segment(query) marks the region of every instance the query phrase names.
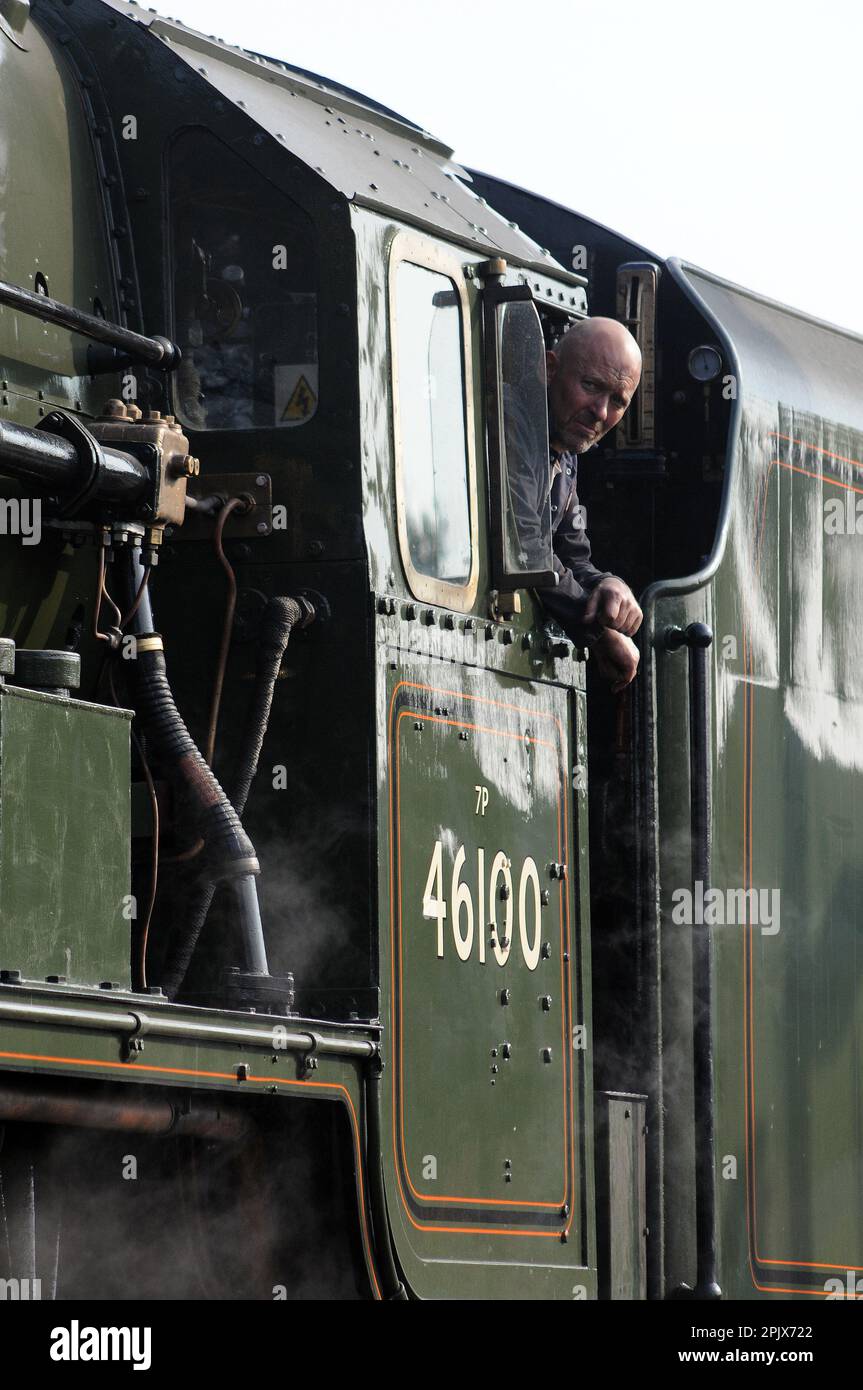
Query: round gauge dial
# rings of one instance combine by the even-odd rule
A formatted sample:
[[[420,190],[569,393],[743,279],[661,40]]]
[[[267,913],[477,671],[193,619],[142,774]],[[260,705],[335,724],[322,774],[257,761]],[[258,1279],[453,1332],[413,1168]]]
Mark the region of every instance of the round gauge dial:
[[[722,367],[722,359],[718,350],[711,346],[703,345],[695,348],[690,352],[688,360],[688,368],[691,375],[695,380],[705,382],[713,380],[719,373]]]

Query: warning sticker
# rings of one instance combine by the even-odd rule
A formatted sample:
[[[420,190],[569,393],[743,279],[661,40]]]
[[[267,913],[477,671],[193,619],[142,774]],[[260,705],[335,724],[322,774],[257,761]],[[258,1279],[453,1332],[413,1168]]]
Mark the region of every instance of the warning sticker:
[[[316,413],[318,399],[318,363],[307,364],[275,365],[274,373],[275,424],[288,427],[302,425]]]

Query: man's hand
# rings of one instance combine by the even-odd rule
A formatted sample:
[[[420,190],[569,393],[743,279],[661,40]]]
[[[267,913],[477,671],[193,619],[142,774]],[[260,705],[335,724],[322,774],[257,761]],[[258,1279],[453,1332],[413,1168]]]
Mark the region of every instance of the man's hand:
[[[585,626],[597,623],[603,628],[617,631],[631,637],[641,625],[643,614],[631,590],[620,577],[612,576],[601,581],[594,589],[590,596],[583,619]]]
[[[617,693],[629,685],[636,675],[640,657],[637,648],[630,638],[608,627],[591,649],[591,655],[596,662],[601,676],[611,683],[611,693]]]

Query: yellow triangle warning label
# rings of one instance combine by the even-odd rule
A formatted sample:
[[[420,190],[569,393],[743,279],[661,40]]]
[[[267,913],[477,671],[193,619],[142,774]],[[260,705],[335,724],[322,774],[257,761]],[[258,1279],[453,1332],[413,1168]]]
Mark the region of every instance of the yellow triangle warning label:
[[[314,413],[317,401],[316,396],[304,375],[300,375],[280,418],[284,421],[299,421],[307,419]]]

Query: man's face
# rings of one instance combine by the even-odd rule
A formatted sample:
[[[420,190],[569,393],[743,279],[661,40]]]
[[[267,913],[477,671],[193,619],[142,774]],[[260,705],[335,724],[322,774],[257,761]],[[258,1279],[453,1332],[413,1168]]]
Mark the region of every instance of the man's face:
[[[597,342],[572,347],[562,354],[552,351],[547,354],[548,392],[552,421],[552,440],[571,452],[579,454],[589,449],[619,422],[629,405],[639,382],[640,368],[629,352],[612,344]]]

